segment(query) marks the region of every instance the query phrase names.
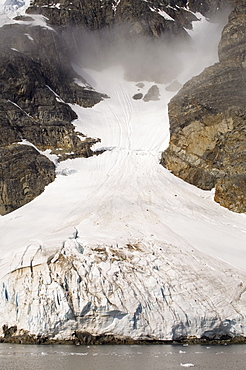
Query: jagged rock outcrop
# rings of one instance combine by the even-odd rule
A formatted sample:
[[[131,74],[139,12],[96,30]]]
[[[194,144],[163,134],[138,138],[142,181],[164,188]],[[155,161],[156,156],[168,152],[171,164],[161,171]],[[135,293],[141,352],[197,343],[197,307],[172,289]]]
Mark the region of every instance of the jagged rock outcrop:
[[[3,126],[11,131],[11,135],[6,136],[7,144],[23,138],[29,140],[42,149],[64,147],[74,146],[79,140],[70,122],[78,117],[66,103],[76,103],[85,107],[91,107],[102,100],[103,95],[92,90],[84,81],[80,79],[85,85],[83,88],[74,82],[76,74],[72,69],[66,54],[65,45],[60,37],[54,31],[41,27],[31,27],[16,24],[3,26],[1,30],[1,39],[0,43],[1,55],[0,63],[2,72],[0,81],[1,87],[1,95],[2,113],[5,118]]]
[[[115,1],[84,0],[64,1],[53,0],[49,1],[45,0],[34,0],[26,13],[35,14],[41,14],[48,18],[49,25],[58,26],[83,26],[91,30],[96,30],[109,25],[114,17],[114,13],[113,6]]]
[[[2,215],[8,213],[25,204],[43,192],[45,186],[55,179],[55,166],[49,159],[42,155],[34,148],[28,145],[20,145],[14,144],[7,147],[0,147],[0,166],[1,170],[0,179],[0,212]]]
[[[200,12],[206,16],[212,16],[212,17],[218,13],[219,13],[221,9],[223,11],[226,7],[230,7],[235,5],[235,0],[206,0],[202,1],[198,0],[189,0],[189,7],[192,11],[196,12]]]
[[[153,85],[148,91],[143,98],[144,101],[146,102],[150,101],[154,101],[159,100],[160,95],[158,86],[157,85]]]
[[[34,0],[31,6],[26,12],[31,13],[41,14],[49,18],[49,23],[55,26],[81,26],[91,30],[96,30],[115,25],[123,24],[127,25],[127,36],[145,35],[157,37],[166,35],[167,39],[176,36],[188,37],[182,26],[185,22],[190,24],[196,17],[187,10],[182,10],[175,5],[179,4],[173,4],[174,8],[166,8],[170,3],[170,1],[159,1],[127,0],[116,1],[116,0],[103,1],[97,0],[75,0],[74,2],[54,0],[46,2],[42,0]],[[161,10],[170,11],[174,19],[168,19],[160,14]],[[186,6],[185,1],[180,1],[181,5]],[[182,18],[180,15],[182,12]]]
[[[245,69],[245,62],[246,58],[245,53],[246,45],[245,47],[246,39],[245,32],[244,32],[246,25],[245,12],[246,14],[246,5],[245,1],[238,0],[239,5],[234,10],[230,15],[229,20],[223,31],[221,40],[219,46],[219,56],[220,62],[242,63],[242,65]]]
[[[206,0],[202,2],[197,0],[192,0],[187,2],[187,0],[94,0],[76,0],[72,2],[55,0],[48,1],[40,0],[33,0],[27,12],[30,13],[41,14],[47,17],[53,26],[82,26],[91,30],[96,30],[118,24],[127,24],[128,36],[139,34],[153,36],[157,38],[165,34],[167,38],[172,38],[175,36],[187,36],[183,28],[192,28],[192,21],[198,20],[193,12],[200,12],[207,16],[214,16],[222,9],[232,4],[235,0]]]
[[[1,70],[0,85],[0,144],[3,155],[0,161],[3,167],[15,160],[17,166],[20,161],[23,174],[17,170],[12,173],[5,172],[1,180],[3,192],[1,196],[0,205],[2,214],[14,210],[39,195],[46,185],[54,179],[54,173],[48,176],[46,169],[42,167],[48,161],[36,151],[35,158],[35,166],[29,166],[33,161],[33,149],[21,147],[20,159],[13,150],[9,150],[9,145],[20,142],[24,139],[30,142],[41,150],[49,149],[58,155],[60,159],[71,157],[92,155],[91,146],[98,140],[79,136],[71,122],[78,117],[67,103],[74,103],[87,107],[91,107],[102,100],[105,96],[95,91],[72,70],[65,44],[60,36],[54,30],[39,26],[32,25],[33,18],[17,17],[19,24],[4,25],[0,30],[0,66]],[[23,197],[24,189],[22,181],[25,171],[38,180],[31,182],[32,189]],[[16,177],[14,184],[11,177],[13,173]],[[76,77],[82,86],[74,82]],[[30,27],[25,23],[31,22]],[[54,163],[50,162],[51,169]],[[25,150],[25,160],[23,158]]]
[[[245,163],[246,134],[245,130],[246,114],[245,106],[246,88],[246,67],[245,63],[246,43],[245,31],[246,21],[246,5],[242,4],[235,9],[229,17],[229,21],[222,34],[222,38],[219,47],[219,62],[188,82],[171,101],[169,105],[169,112],[171,136],[169,148],[163,153],[162,163],[176,175],[196,186],[207,190],[215,187],[215,200],[223,206],[237,212],[246,212],[246,170]]]

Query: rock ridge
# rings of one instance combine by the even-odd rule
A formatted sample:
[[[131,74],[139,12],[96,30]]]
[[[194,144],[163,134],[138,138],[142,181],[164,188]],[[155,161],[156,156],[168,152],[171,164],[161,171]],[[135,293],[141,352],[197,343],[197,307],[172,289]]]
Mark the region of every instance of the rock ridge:
[[[72,69],[63,40],[54,30],[40,26],[32,26],[33,18],[17,17],[18,23],[4,26],[0,28],[0,49],[1,53],[0,62],[1,73],[0,84],[0,136],[1,157],[0,161],[2,168],[1,184],[0,213],[5,214],[19,208],[39,195],[50,182],[54,180],[55,174],[54,164],[38,152],[48,150],[57,155],[59,160],[81,156],[87,157],[94,154],[90,147],[100,139],[94,138],[88,138],[76,132],[72,122],[78,117],[68,104],[78,104],[84,107],[91,107],[101,101],[106,96],[95,91],[81,78]],[[37,147],[39,151],[24,145],[18,147],[17,143],[25,140]],[[28,194],[23,186],[23,176],[26,177],[29,189]],[[9,164],[13,172],[5,171]],[[19,163],[23,173],[18,170]],[[26,25],[29,21],[32,25]],[[19,159],[16,152],[20,154]],[[12,175],[16,176],[15,181]]]
[[[210,190],[215,187],[215,201],[235,212],[246,212],[246,169],[245,165],[246,153],[246,138],[245,125],[246,113],[245,109],[246,83],[245,55],[246,49],[245,27],[246,23],[246,6],[243,4],[236,7],[229,17],[228,23],[224,28],[219,46],[219,62],[203,71],[200,75],[187,82],[174,98],[169,102],[169,113],[171,137],[168,149],[163,153],[161,163],[182,179],[205,190]]]

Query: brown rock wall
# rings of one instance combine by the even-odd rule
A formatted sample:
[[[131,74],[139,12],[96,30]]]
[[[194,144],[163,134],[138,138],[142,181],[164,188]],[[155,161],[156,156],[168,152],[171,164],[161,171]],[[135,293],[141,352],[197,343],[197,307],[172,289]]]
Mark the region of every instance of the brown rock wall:
[[[31,146],[23,145],[12,145],[4,148],[0,148],[0,212],[2,215],[10,212],[32,200],[38,195],[42,193],[46,185],[55,179],[55,167],[53,163]]]
[[[171,101],[169,105],[169,112],[171,136],[169,148],[163,153],[162,164],[171,170],[174,174],[188,182],[206,190],[215,188],[215,201],[235,212],[246,212],[245,198],[246,192],[246,108],[245,104],[246,94],[246,70],[244,64],[244,57],[246,49],[245,29],[246,13],[246,7],[243,5],[238,7],[233,11],[223,32],[219,50],[220,62],[207,69],[187,83]]]

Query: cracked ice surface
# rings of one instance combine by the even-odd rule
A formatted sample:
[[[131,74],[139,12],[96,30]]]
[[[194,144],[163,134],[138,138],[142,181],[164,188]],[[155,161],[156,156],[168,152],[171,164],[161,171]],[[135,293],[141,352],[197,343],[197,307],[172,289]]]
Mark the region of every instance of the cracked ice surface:
[[[19,327],[27,329],[32,333],[48,335],[49,334],[57,338],[69,338],[74,331],[80,329],[88,331],[93,334],[113,334],[122,337],[129,336],[135,339],[150,337],[160,339],[174,339],[186,335],[195,335],[199,337],[205,333],[209,333],[215,330],[230,334],[245,334],[240,325],[245,325],[244,318],[238,315],[239,311],[243,312],[245,301],[245,287],[242,281],[242,275],[223,263],[219,264],[198,252],[187,249],[186,251],[172,245],[164,244],[134,244],[127,247],[111,246],[84,246],[82,240],[75,238],[66,242],[64,246],[47,264],[39,265],[34,268],[19,269],[6,278],[4,290],[7,312],[1,312],[1,319],[6,323],[13,323],[14,317]]]

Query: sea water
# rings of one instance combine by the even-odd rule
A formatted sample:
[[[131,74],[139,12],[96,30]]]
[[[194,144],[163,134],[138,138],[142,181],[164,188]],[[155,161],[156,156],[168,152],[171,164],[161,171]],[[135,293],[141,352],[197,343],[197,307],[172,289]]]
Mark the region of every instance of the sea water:
[[[93,370],[97,369],[104,370],[173,370],[187,368],[214,370],[246,370],[246,345],[219,345],[215,346],[201,345],[103,345],[97,346],[53,345],[24,345],[0,344],[0,370]]]

